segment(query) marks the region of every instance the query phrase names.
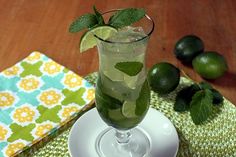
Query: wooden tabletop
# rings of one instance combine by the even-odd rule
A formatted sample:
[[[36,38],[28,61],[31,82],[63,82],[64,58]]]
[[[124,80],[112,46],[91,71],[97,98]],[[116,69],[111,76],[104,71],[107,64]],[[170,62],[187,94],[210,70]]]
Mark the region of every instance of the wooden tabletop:
[[[98,70],[98,58],[96,48],[92,49],[85,53],[80,54],[78,50],[78,44],[82,33],[72,34],[68,33],[68,26],[76,17],[88,12],[92,12],[92,6],[95,4],[99,10],[104,11],[117,8],[134,7],[140,7],[145,8],[147,12],[155,21],[156,27],[149,44],[148,53],[148,67],[161,61],[167,61],[181,68],[195,80],[199,81],[203,79],[194,72],[192,68],[182,65],[175,57],[173,53],[173,48],[177,40],[181,37],[188,34],[194,34],[202,38],[205,44],[206,50],[214,50],[224,55],[228,63],[229,71],[221,78],[209,82],[216,88],[227,98],[236,105],[236,19],[236,1],[230,0],[191,0],[193,1],[180,0],[176,1],[172,0],[144,0],[146,1],[126,0],[121,1],[119,0],[91,0],[87,1],[81,0],[40,0],[36,1],[32,0],[0,0],[0,71],[13,65],[25,57],[31,52],[35,50],[41,51],[59,63],[81,75],[85,75],[91,72]]]

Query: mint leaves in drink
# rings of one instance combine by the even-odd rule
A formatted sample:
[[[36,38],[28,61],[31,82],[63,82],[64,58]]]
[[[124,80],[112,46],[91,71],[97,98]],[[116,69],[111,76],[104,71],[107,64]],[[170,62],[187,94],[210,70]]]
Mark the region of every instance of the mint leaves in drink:
[[[143,66],[144,65],[140,62],[132,61],[134,62],[120,62],[115,65],[115,68],[122,72],[124,72],[126,74],[130,76],[135,76],[142,70]]]
[[[213,107],[218,106],[223,103],[223,96],[207,82],[201,82],[199,83],[195,83],[189,86],[184,88],[178,92],[176,97],[174,106],[174,110],[179,112],[190,111],[190,115],[193,121],[196,125],[198,125],[202,123],[208,119],[211,115],[213,111]]]

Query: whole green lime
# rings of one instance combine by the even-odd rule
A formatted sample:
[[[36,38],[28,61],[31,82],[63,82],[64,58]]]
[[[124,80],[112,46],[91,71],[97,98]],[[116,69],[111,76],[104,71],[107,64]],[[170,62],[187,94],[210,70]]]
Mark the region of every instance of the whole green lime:
[[[204,51],[204,45],[202,40],[198,37],[194,35],[187,35],[178,40],[178,41],[175,46],[174,51],[174,53],[176,57],[177,58],[184,63],[191,63],[194,57],[196,57],[196,56]]]
[[[148,73],[148,78],[149,84],[152,90],[157,93],[162,94],[167,94],[174,90],[178,85],[179,84],[180,76],[180,71],[178,68],[171,64],[166,62],[162,62],[152,66]]]
[[[220,54],[216,52],[214,52],[208,51],[210,52],[206,52],[199,55],[195,58],[194,59],[192,62],[193,67],[196,72],[204,78],[209,79],[215,79],[222,76],[226,71],[227,71],[228,67],[227,63],[224,57]]]

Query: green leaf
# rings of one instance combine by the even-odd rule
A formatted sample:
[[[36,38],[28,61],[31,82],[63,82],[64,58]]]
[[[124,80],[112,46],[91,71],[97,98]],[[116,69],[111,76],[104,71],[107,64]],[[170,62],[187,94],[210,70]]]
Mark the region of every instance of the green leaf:
[[[102,15],[96,8],[94,4],[93,9],[96,16],[97,22],[98,20],[98,25],[104,25],[105,23]]]
[[[130,25],[136,22],[141,19],[145,16],[145,11],[144,9],[134,8],[129,8],[125,9],[118,11],[112,16],[110,18],[108,24],[116,28],[119,28]]]
[[[136,107],[135,111],[136,115],[141,116],[145,113],[146,113],[147,110],[149,106],[150,102],[150,88],[147,80],[145,80],[145,82],[143,84],[141,91],[140,91],[138,99],[136,101]]]
[[[211,90],[211,91],[213,95],[213,103],[214,105],[218,105],[222,103],[224,99],[223,98],[222,94],[211,86],[209,83],[205,82],[200,82],[199,85],[201,89],[207,89]]]
[[[121,71],[130,76],[134,76],[138,74],[142,69],[143,68],[143,64],[141,62],[137,62],[135,61],[133,62],[120,62],[115,65],[115,68],[119,70],[120,71]]]
[[[199,85],[201,89],[213,89],[213,87],[211,86],[212,85],[206,82],[200,82]]]
[[[73,33],[83,30],[83,29],[92,27],[98,23],[97,18],[94,14],[86,13],[88,14],[85,14],[79,17],[73,22],[72,23],[69,28],[69,32]]]
[[[201,90],[195,93],[190,104],[190,114],[193,121],[196,125],[198,125],[207,120],[210,115],[211,115],[212,111],[212,107],[213,107],[212,103],[213,99],[212,92],[208,89],[204,89],[206,90]]]
[[[192,99],[192,97],[199,89],[197,85],[195,84],[192,85],[187,87],[186,87],[181,90],[177,93],[177,95],[175,99],[174,110],[179,112],[183,112],[189,110],[190,106],[190,103]]]
[[[211,89],[211,91],[213,95],[213,103],[214,105],[218,105],[222,103],[224,99],[223,98],[223,97],[220,92],[215,89]]]

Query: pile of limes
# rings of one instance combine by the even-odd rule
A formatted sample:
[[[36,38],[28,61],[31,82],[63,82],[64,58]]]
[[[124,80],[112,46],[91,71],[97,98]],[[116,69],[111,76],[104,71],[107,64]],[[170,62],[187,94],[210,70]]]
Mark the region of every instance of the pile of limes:
[[[202,40],[198,37],[194,35],[187,35],[178,40],[176,44],[174,49],[174,53],[177,59],[186,64],[192,63],[194,70],[201,76],[206,79],[215,79],[222,76],[227,70],[228,66],[226,60],[220,53],[213,51],[208,51],[204,52],[204,44]],[[166,62],[162,62],[154,65],[152,67],[149,71],[148,76],[149,83],[152,90],[160,94],[167,94],[174,90],[178,86],[180,78],[180,70],[172,64]]]
[[[192,63],[194,69],[198,74],[204,78],[209,79],[215,79],[222,76],[226,72],[228,68],[227,63],[225,59],[220,53],[213,51],[208,51],[204,52],[204,44],[202,40],[198,37],[194,35],[188,35],[183,37],[176,43],[174,51],[176,57],[184,63]]]

